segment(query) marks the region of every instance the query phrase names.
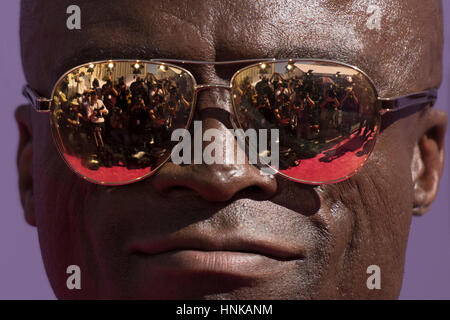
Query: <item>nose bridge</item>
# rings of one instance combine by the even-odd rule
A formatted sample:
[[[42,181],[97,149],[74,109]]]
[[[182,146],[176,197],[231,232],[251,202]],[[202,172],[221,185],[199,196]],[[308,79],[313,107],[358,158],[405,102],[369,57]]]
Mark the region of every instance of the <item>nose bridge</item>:
[[[168,161],[152,178],[153,188],[161,193],[178,192],[184,189],[193,191],[202,198],[208,201],[219,202],[229,201],[237,194],[243,192],[248,196],[252,196],[264,199],[269,199],[276,193],[277,187],[276,179],[262,174],[258,168],[249,163],[246,159],[244,164],[238,164],[236,154],[239,147],[234,141],[234,137],[228,129],[238,126],[234,123],[229,123],[233,112],[232,83],[223,81],[211,73],[202,78],[206,82],[194,86],[195,97],[194,108],[196,116],[191,119],[199,119],[202,123],[196,134],[195,125],[193,129],[194,139],[198,139],[198,148],[202,158],[207,147],[210,147],[210,141],[203,141],[204,133],[209,129],[215,129],[214,141],[217,147],[213,151],[214,157],[221,152],[223,161],[227,162],[231,159],[230,163],[217,163],[207,164],[203,162],[196,164],[194,160],[192,165],[180,166]],[[191,146],[191,155],[195,156],[195,141]]]
[[[196,99],[195,100],[195,110],[198,112],[202,112],[206,109],[221,109],[229,113],[233,113],[232,100],[232,87],[230,83],[226,82],[213,82],[209,83],[205,83],[198,85],[194,87]]]

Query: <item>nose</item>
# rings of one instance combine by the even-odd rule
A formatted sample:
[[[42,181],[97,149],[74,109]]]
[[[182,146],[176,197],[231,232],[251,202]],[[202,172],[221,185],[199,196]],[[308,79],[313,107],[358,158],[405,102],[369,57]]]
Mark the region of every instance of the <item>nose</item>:
[[[223,146],[222,150],[223,162],[219,163],[206,164],[203,158],[202,163],[177,165],[169,161],[151,178],[153,188],[159,192],[164,194],[189,190],[194,192],[205,200],[218,202],[227,201],[240,194],[260,200],[271,198],[277,191],[277,182],[274,176],[266,174],[253,164],[250,164],[247,157],[242,161],[237,161],[236,155],[240,147],[236,142],[235,137],[230,130],[231,129],[224,114],[229,116],[233,113],[229,89],[216,87],[211,87],[206,90],[199,90],[194,121],[201,121],[202,135],[208,130],[214,129],[214,140],[210,142],[202,141],[202,156],[206,147],[213,142],[217,145]],[[191,130],[191,141],[193,142],[198,131]],[[196,152],[192,146],[192,155]]]
[[[164,167],[153,176],[152,182],[154,189],[163,194],[169,194],[173,192],[179,192],[184,189],[189,190],[194,192],[206,201],[219,202],[227,201],[241,194],[259,200],[264,200],[269,199],[276,193],[277,187],[276,179],[272,176],[268,176],[262,175],[258,169],[248,165],[207,165],[203,164],[199,165],[179,166],[172,163],[167,163]]]

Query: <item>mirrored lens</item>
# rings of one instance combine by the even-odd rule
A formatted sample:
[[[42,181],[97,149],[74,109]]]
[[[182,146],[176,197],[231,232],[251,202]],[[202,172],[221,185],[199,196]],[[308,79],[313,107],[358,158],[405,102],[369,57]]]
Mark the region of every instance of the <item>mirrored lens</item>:
[[[244,130],[252,129],[277,129],[279,136],[279,168],[273,168],[290,179],[305,183],[318,184],[338,182],[347,178],[358,171],[366,161],[373,149],[380,125],[380,116],[376,105],[377,96],[372,84],[365,75],[355,69],[327,62],[307,61],[293,61],[289,62],[268,62],[246,68],[239,72],[232,81],[235,110],[239,122]],[[268,153],[271,149],[269,137],[267,150],[258,150],[258,153]]]
[[[50,118],[54,137],[65,160],[74,171],[93,182],[105,184],[125,184],[148,175],[167,158],[174,143],[171,139],[171,133],[178,128],[185,128],[190,116],[195,86],[192,76],[182,69],[164,64],[133,61],[107,62],[87,64],[67,74],[59,81],[53,94],[53,104]]]

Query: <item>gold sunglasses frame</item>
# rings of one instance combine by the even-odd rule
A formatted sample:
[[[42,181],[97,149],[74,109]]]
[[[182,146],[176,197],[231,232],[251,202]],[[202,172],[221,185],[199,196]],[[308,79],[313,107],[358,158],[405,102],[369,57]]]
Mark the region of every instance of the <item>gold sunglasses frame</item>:
[[[195,114],[197,95],[201,90],[216,89],[224,89],[232,93],[234,79],[242,72],[250,68],[266,63],[310,63],[327,64],[352,69],[361,74],[366,78],[372,87],[377,101],[375,106],[379,114],[379,122],[384,114],[398,111],[415,106],[424,106],[429,105],[433,106],[436,99],[438,89],[434,88],[401,96],[384,98],[379,97],[378,91],[372,79],[362,70],[352,65],[331,60],[302,58],[280,59],[251,59],[227,61],[204,61],[169,59],[152,59],[148,60],[126,59],[115,59],[95,61],[79,65],[65,72],[57,81],[53,87],[51,97],[55,96],[55,92],[62,79],[77,69],[91,65],[110,63],[126,63],[157,64],[176,68],[184,72],[190,76],[193,82],[194,88],[192,101],[192,105],[185,129],[188,129]],[[195,78],[190,71],[179,65],[230,65],[233,64],[250,64],[236,71],[230,80],[229,85],[217,84],[198,84]],[[22,92],[31,104],[35,111],[42,113],[50,113],[52,105],[53,99],[44,97],[40,95],[28,85],[25,85]],[[96,184],[113,186],[130,184],[144,179],[152,175],[163,165],[169,160],[170,154],[154,169],[146,175],[123,183],[108,183],[95,181],[83,175],[73,168],[64,157],[59,143],[56,143],[59,153],[71,169],[85,180]],[[358,172],[365,164],[371,155],[369,154],[364,162],[355,170],[352,173],[341,179],[320,184],[327,184],[336,183],[347,179]],[[317,185],[317,183],[295,179],[287,176],[272,167],[279,174],[288,179],[301,183]],[[233,113],[237,115],[237,106],[232,98]]]

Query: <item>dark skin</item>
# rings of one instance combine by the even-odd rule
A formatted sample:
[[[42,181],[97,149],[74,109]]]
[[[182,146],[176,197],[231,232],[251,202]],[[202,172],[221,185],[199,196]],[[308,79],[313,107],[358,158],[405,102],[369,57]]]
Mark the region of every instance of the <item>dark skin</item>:
[[[401,288],[406,245],[412,216],[425,214],[436,196],[444,162],[443,140],[447,121],[445,113],[435,108],[427,108],[399,119],[384,118],[385,127],[367,164],[358,174],[341,183],[321,186],[309,186],[261,175],[258,169],[249,165],[207,165],[177,166],[168,162],[155,175],[141,182],[121,187],[103,187],[86,182],[74,174],[59,156],[52,139],[47,115],[33,112],[28,105],[17,108],[16,116],[20,132],[18,159],[21,198],[27,223],[37,226],[43,258],[49,279],[58,298],[260,298],[264,299],[341,298],[397,298]],[[24,70],[28,83],[44,96],[49,96],[58,77],[71,67],[94,60],[114,58],[147,59],[157,57],[204,60],[225,60],[273,57],[325,58],[356,65],[373,78],[381,96],[395,96],[439,86],[441,78],[442,25],[440,1],[415,0],[406,2],[379,1],[383,16],[380,31],[366,28],[367,14],[365,1],[291,1],[283,4],[279,1],[151,1],[136,0],[126,6],[123,1],[78,1],[82,11],[82,30],[69,32],[65,27],[68,1],[23,1],[21,32]],[[150,272],[142,258],[129,253],[129,244],[138,239],[176,239],[187,242],[189,238],[226,240],[237,235],[260,245],[267,242],[282,244],[292,255],[273,269],[264,270],[249,282],[226,274],[172,273],[168,269]],[[232,112],[228,91],[210,90],[201,92],[197,104],[197,118],[203,120],[203,129],[217,128],[226,136],[226,127],[220,120],[201,110],[217,108]],[[225,83],[240,66],[223,67],[190,67],[198,83]],[[73,264],[80,265],[82,272],[82,290],[69,291],[66,287],[66,267]],[[374,264],[381,267],[381,290],[368,290],[366,268]]]

